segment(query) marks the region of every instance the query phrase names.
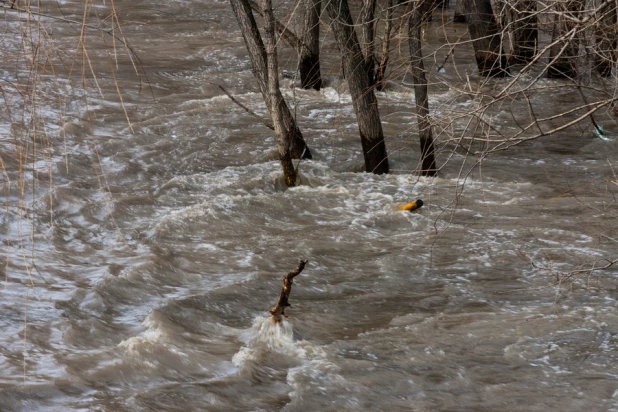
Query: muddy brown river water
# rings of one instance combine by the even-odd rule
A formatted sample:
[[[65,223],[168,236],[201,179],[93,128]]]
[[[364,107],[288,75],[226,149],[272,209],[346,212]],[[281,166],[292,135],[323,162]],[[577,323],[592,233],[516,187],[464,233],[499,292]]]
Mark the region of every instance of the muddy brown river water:
[[[130,61],[122,51],[111,75],[106,53],[112,46],[111,38],[90,32],[86,50],[99,83],[88,80],[86,101],[66,69],[41,80],[41,115],[47,119],[49,145],[44,157],[19,168],[9,115],[2,116],[0,140],[2,210],[0,214],[0,327],[0,411],[588,411],[618,411],[618,268],[612,267],[556,284],[556,274],[603,265],[603,259],[617,259],[616,161],[618,128],[611,118],[600,118],[611,140],[596,138],[588,125],[525,143],[485,158],[473,172],[464,176],[465,152],[439,151],[438,162],[444,165],[438,178],[424,178],[413,172],[419,159],[409,79],[397,76],[379,98],[393,173],[383,177],[362,173],[361,149],[352,109],[332,43],[325,42],[325,88],[319,92],[293,89],[291,80],[283,80],[284,96],[297,104],[297,116],[315,160],[301,162],[302,186],[284,189],[271,133],[227,98],[217,86],[222,85],[257,112],[266,113],[228,2],[211,0],[115,1],[123,27],[148,77],[141,88]],[[430,104],[437,120],[475,104],[443,84],[456,81],[453,67],[448,65],[444,74],[434,73]],[[271,325],[266,318],[280,291],[282,275],[295,268],[301,257],[310,261],[295,283],[288,320],[282,328]],[[560,88],[534,97],[540,116],[560,110],[580,97],[570,89]],[[52,45],[75,49],[81,32],[74,25],[44,20]],[[443,31],[437,18],[425,30],[433,49],[464,34],[465,25]],[[492,113],[495,128],[509,131],[518,109],[515,102]],[[17,50],[15,17],[6,15],[4,51]],[[61,1],[65,18],[81,20],[82,2]],[[396,210],[396,206],[421,197],[426,206],[412,213]],[[459,70],[475,73],[465,49],[456,51]],[[7,60],[0,63],[4,79],[23,80]],[[294,70],[295,59],[282,49],[282,69]],[[108,13],[110,3],[93,5],[91,13]],[[131,125],[127,123],[116,89],[121,91]],[[440,64],[448,50],[441,48],[435,60]],[[499,88],[507,79],[486,86]]]

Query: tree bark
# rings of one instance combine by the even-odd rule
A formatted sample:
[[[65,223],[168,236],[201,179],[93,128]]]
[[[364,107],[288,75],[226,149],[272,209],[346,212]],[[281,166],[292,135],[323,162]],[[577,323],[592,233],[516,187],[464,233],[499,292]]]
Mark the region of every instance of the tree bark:
[[[320,21],[321,7],[321,0],[303,0],[305,8],[303,35],[303,40],[299,56],[299,68],[301,83],[301,87],[305,89],[314,89],[319,91],[322,85],[319,51]]]
[[[375,84],[375,18],[376,0],[363,0],[363,5],[360,13],[361,21],[361,44],[363,53],[365,57],[365,62],[368,78],[371,85]]]
[[[596,35],[595,30],[599,23],[597,20],[596,24],[590,24],[582,30],[580,30],[577,37],[579,46],[578,50],[577,67],[577,81],[578,85],[587,86],[591,83],[594,62],[594,55]],[[582,2],[583,10],[595,10],[595,0],[586,0]]]
[[[365,60],[358,41],[348,5],[347,0],[329,0],[326,7],[331,18],[331,26],[336,38],[337,43],[342,54],[344,70],[349,86],[358,123],[365,163],[366,171],[378,174],[388,173],[389,167],[383,132],[379,114],[377,101],[373,88],[373,84],[370,84],[367,74]]]
[[[470,36],[473,42],[478,69],[481,76],[492,77],[503,77],[509,74],[509,70],[506,57],[502,49],[501,39],[499,27],[496,22],[490,0],[462,0],[464,4],[464,8],[467,19]]]
[[[292,158],[304,158],[311,159],[312,155],[304,140],[301,132],[297,124],[282,96],[278,105],[271,104],[271,95],[269,90],[268,75],[267,56],[263,41],[252,12],[249,0],[230,0],[235,15],[237,20],[246,46],[248,50],[253,69],[253,72],[265,102],[269,110],[273,124],[275,123],[275,115],[271,110],[276,107],[277,111],[276,115],[281,117],[283,124],[283,129],[291,131],[292,137],[290,151]],[[275,73],[276,78],[279,73]]]
[[[573,29],[574,25],[570,20],[565,17],[566,14],[574,14],[577,19],[581,7],[581,1],[570,1],[566,2],[559,2],[553,3],[557,13],[555,16],[552,37],[552,43],[557,42],[550,50],[549,61],[547,74],[548,78],[569,78],[574,79],[577,75],[577,59],[579,48],[578,46],[579,36],[568,36],[569,31]]]
[[[537,12],[536,0],[519,0],[513,6],[512,12],[510,13],[511,17],[512,39],[512,46],[509,64],[527,64],[532,61],[536,53],[538,39],[537,20],[536,10]]]
[[[282,276],[283,286],[276,306],[272,308],[269,312],[272,315],[270,320],[274,323],[278,323],[282,322],[284,316],[287,317],[284,312],[286,307],[290,307],[289,301],[289,297],[291,293],[293,283],[293,279],[301,273],[305,266],[308,260],[301,260],[298,267],[293,271],[288,273],[287,276]]]
[[[464,0],[456,0],[454,13],[453,20],[454,23],[465,23],[468,21],[467,20],[464,7]]]
[[[617,45],[616,36],[616,31],[617,15],[616,4],[614,7],[610,7],[609,10],[605,11],[599,22],[597,27],[596,40],[595,71],[602,77],[607,77],[611,76],[612,68],[616,61],[616,49]]]
[[[394,7],[393,0],[388,0],[385,9],[385,21],[384,36],[381,45],[381,56],[379,65],[375,76],[376,90],[381,91],[385,88],[385,75],[389,60],[390,54],[390,43],[393,23],[392,19]]]
[[[433,13],[436,9],[441,8],[443,9],[449,6],[449,0],[430,0],[429,4],[423,6],[426,10],[423,15],[423,21],[428,22],[433,21]],[[420,0],[416,3],[424,2],[426,0]]]
[[[416,108],[416,112],[421,150],[421,173],[426,176],[435,176],[437,172],[435,160],[434,149],[431,124],[429,119],[428,86],[423,62],[422,51],[421,27],[425,12],[430,11],[428,7],[428,0],[420,0],[410,15],[408,25],[408,41],[410,52],[410,61],[411,73],[413,78]]]
[[[301,50],[303,44],[301,39],[294,33],[290,30],[284,24],[277,20],[275,20],[275,30],[281,35],[281,39],[284,41],[298,53],[296,54],[300,54]],[[261,17],[265,17],[263,16],[261,5],[254,0],[249,0],[249,4],[252,10],[258,13]]]
[[[319,25],[321,9],[321,0],[303,0],[305,8],[304,23],[302,39],[297,36],[283,24],[275,19],[275,30],[280,34],[282,39],[295,50],[299,58],[299,71],[302,88],[320,90],[322,85],[319,54]],[[253,0],[248,0],[251,8],[263,16],[260,6]]]
[[[275,21],[272,9],[272,0],[262,0],[262,12],[264,16],[264,24],[267,70],[268,102],[277,141],[278,152],[284,175],[285,182],[288,187],[296,186],[297,174],[292,161],[291,150],[292,142],[296,131],[288,126],[291,126],[284,121],[283,108],[287,106],[280,91],[278,77],[278,65],[276,48],[275,27]]]

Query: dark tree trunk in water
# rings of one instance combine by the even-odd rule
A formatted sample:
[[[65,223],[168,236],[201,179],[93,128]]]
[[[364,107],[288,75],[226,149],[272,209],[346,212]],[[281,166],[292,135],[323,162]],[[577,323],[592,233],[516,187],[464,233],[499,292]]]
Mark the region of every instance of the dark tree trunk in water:
[[[378,174],[388,173],[389,169],[387,154],[377,103],[372,84],[370,84],[367,74],[365,61],[354,28],[348,5],[347,0],[328,0],[326,7],[331,18],[331,26],[342,54],[344,70],[349,86],[358,123],[365,162],[366,171]]]
[[[559,14],[555,14],[552,37],[552,43],[560,39],[550,50],[549,63],[547,74],[548,78],[570,78],[574,79],[577,75],[577,58],[579,49],[578,44],[579,39],[578,36],[572,36],[567,33],[574,28],[574,24],[564,16],[569,13],[577,19],[581,5],[581,1],[569,1],[567,2],[557,2],[553,4]]]
[[[503,77],[509,74],[507,59],[503,52],[501,41],[500,30],[496,22],[491,5],[490,0],[462,0],[464,3],[464,8],[468,23],[470,37],[473,41],[473,46],[480,76],[495,77]]]
[[[426,176],[435,176],[437,172],[435,160],[434,149],[431,124],[429,120],[428,87],[422,56],[421,26],[423,19],[423,13],[426,11],[431,12],[428,7],[427,0],[420,0],[410,15],[409,19],[408,34],[408,40],[410,52],[411,73],[413,78],[416,107],[416,112],[418,125],[421,150],[421,173]]]
[[[275,21],[272,9],[272,4],[271,0],[262,0],[262,12],[264,16],[265,30],[265,41],[267,64],[267,84],[269,97],[268,102],[277,141],[278,152],[284,175],[286,185],[291,187],[296,185],[297,175],[292,160],[291,152],[292,144],[295,134],[295,130],[290,128],[290,124],[285,122],[283,113],[284,111],[283,107],[287,107],[279,88],[278,75],[279,74],[276,47],[277,42],[275,36]]]
[[[304,23],[302,39],[297,36],[284,24],[275,19],[275,30],[280,34],[282,39],[295,50],[299,58],[299,69],[302,88],[307,89],[313,88],[319,90],[322,86],[319,55],[319,22],[321,10],[321,0],[303,0],[305,8]],[[261,7],[255,0],[248,0],[249,4],[254,11],[264,17]]]
[[[283,98],[275,104],[271,104],[271,93],[269,87],[268,61],[266,51],[248,0],[230,0],[234,12],[237,20],[252,63],[254,75],[256,79],[266,104],[269,110],[273,124],[276,123],[276,117],[281,119],[283,129],[289,131],[291,135],[290,150],[290,155],[294,158],[312,158],[311,153],[304,140],[302,134],[295,121],[286,103]],[[274,108],[276,113],[272,112]],[[275,73],[275,77],[279,74]]]
[[[302,39],[297,36],[284,24],[275,19],[275,30],[280,34],[282,39],[296,51],[299,59],[299,65],[298,69],[300,73],[301,85],[304,89],[312,89],[320,90],[322,85],[321,76],[319,54],[319,22],[321,10],[321,0],[303,0],[305,8],[304,23]],[[255,0],[248,0],[252,9],[264,17],[261,7]]]
[[[615,5],[604,12],[604,16],[598,23],[596,37],[596,47],[595,70],[600,76],[605,77],[611,76],[612,67],[613,67],[616,61],[616,48],[617,46],[616,33],[614,28],[617,22],[617,11]]]
[[[393,0],[387,0],[387,3],[385,7],[385,20],[384,37],[381,46],[381,56],[379,65],[376,74],[375,82],[376,84],[376,90],[381,91],[385,88],[385,74],[389,59],[390,51],[390,43],[393,21],[392,22],[393,10]]]
[[[513,45],[509,64],[526,64],[532,61],[536,53],[538,38],[536,7],[536,0],[520,0],[514,4],[514,8],[511,13],[511,25],[513,32]]]
[[[433,13],[436,9],[440,8],[444,9],[449,6],[449,0],[430,0],[428,4],[423,5],[426,11],[423,14],[424,23],[428,21],[433,21]],[[414,4],[420,4],[421,2],[425,3],[425,0],[419,0]]]
[[[376,0],[364,0],[360,14],[361,20],[361,44],[363,53],[365,57],[365,61],[367,73],[370,84],[375,84],[375,16]]]
[[[465,13],[464,4],[464,0],[456,0],[454,13],[453,20],[454,23],[466,23],[467,19]]]
[[[302,88],[320,90],[322,83],[320,66],[319,51],[320,20],[321,8],[321,0],[304,0],[305,10],[303,34],[303,41],[299,56],[299,69]]]

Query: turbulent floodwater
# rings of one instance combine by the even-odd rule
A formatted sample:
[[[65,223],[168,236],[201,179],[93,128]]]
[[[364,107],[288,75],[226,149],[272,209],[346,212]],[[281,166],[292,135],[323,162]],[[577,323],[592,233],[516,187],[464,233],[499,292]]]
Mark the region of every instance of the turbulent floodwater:
[[[6,167],[0,222],[3,260],[0,307],[0,411],[190,411],[256,410],[581,411],[618,410],[618,314],[616,306],[618,273],[614,267],[555,285],[557,272],[589,268],[616,257],[616,142],[597,139],[590,130],[572,129],[489,156],[464,180],[464,153],[455,153],[435,180],[413,174],[418,159],[411,91],[400,78],[379,95],[394,173],[384,177],[363,173],[354,115],[336,62],[325,66],[326,86],[321,92],[294,90],[284,80],[284,96],[297,101],[299,122],[315,158],[301,163],[302,186],[285,190],[275,158],[273,135],[220,92],[219,83],[260,113],[265,113],[240,36],[227,2],[156,2],[116,2],[125,30],[148,76],[148,85],[141,93],[128,58],[114,69],[132,125],[128,127],[101,45],[92,40],[90,54],[104,98],[93,93],[88,105],[73,103],[79,115],[49,126],[53,148],[40,170],[51,165],[52,174],[36,173],[37,163],[24,169],[32,175],[25,197],[18,185],[8,184],[15,151],[8,134],[0,135],[0,154]],[[304,257],[310,262],[295,282],[287,323],[278,328],[269,323],[266,311],[275,304],[283,276]],[[457,91],[436,84],[431,102],[437,120],[445,116],[442,106],[465,108],[471,102],[457,99]],[[551,113],[578,96],[561,90],[534,98],[540,112]],[[54,41],[66,47],[76,43],[80,31],[60,23],[54,27]],[[508,129],[517,114],[513,106],[494,113],[494,127]],[[396,206],[421,197],[426,205],[414,214],[396,210]],[[426,29],[435,46],[444,40],[439,20]],[[79,4],[63,2],[66,18],[79,18]],[[294,69],[294,59],[283,54],[283,69]],[[461,51],[459,71],[472,67]],[[608,133],[618,133],[613,122],[603,120]],[[442,165],[451,154],[446,148],[437,157]],[[448,33],[456,39],[466,29],[462,26]],[[327,42],[323,54],[331,57],[335,49]]]

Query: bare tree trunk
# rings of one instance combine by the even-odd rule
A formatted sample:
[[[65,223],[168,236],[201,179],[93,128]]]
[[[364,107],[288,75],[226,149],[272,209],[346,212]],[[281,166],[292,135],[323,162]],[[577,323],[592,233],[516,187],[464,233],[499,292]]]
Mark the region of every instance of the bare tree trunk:
[[[537,20],[537,9],[536,0],[519,0],[513,6],[511,14],[512,44],[511,55],[509,64],[526,64],[532,61],[536,53],[538,39]]]
[[[381,45],[381,56],[379,65],[376,73],[376,77],[375,81],[376,85],[376,90],[381,91],[385,88],[385,73],[388,65],[390,52],[390,42],[393,23],[392,19],[394,7],[393,0],[388,0],[385,9],[385,21],[384,36]]]
[[[370,84],[375,84],[375,18],[376,0],[363,0],[363,5],[360,13],[361,21],[361,44],[363,53],[365,57],[365,61],[368,77]]]
[[[441,8],[443,9],[449,6],[449,0],[430,0],[429,4],[423,6],[426,10],[423,15],[424,22],[433,21],[433,13],[436,9]],[[424,2],[424,0],[420,0],[416,3],[420,5],[420,2]]]
[[[291,187],[296,185],[297,174],[292,161],[291,152],[292,141],[294,136],[294,129],[288,128],[289,124],[284,121],[283,108],[287,106],[280,91],[278,77],[278,65],[276,47],[277,42],[275,36],[275,19],[273,13],[271,0],[262,0],[262,12],[264,16],[265,28],[264,26],[267,64],[267,80],[269,100],[268,98],[269,107],[277,140],[278,153],[284,174],[285,181],[287,186]]]
[[[284,24],[277,20],[275,20],[275,30],[281,35],[281,39],[284,41],[298,53],[296,54],[300,54],[301,50],[303,44],[301,39],[294,33]],[[256,12],[262,17],[264,17],[262,10],[261,5],[254,0],[248,0],[250,6],[252,10]]]
[[[428,91],[428,86],[423,63],[422,51],[421,27],[423,19],[423,15],[425,11],[431,12],[428,7],[428,0],[419,0],[409,17],[408,36],[408,41],[410,52],[411,71],[413,79],[415,96],[417,121],[419,132],[419,137],[421,149],[421,173],[426,176],[435,176],[437,172],[435,160],[434,149],[431,124],[429,118]]]
[[[470,37],[473,41],[473,46],[480,76],[495,77],[503,77],[509,74],[507,59],[503,52],[499,27],[496,22],[490,0],[463,0],[465,13],[468,20],[468,26]]]
[[[464,7],[464,0],[456,0],[454,13],[453,20],[454,23],[465,23],[468,21],[467,20]]]
[[[595,47],[595,26],[599,26],[597,21],[595,25],[590,24],[584,30],[580,30],[577,37],[579,45],[577,64],[577,81],[579,85],[587,86],[591,83],[594,60],[593,55]],[[595,0],[585,0],[583,5],[585,10],[593,10],[595,7]]]
[[[303,0],[305,7],[304,25],[303,30],[302,39],[297,36],[282,23],[275,19],[275,29],[286,43],[295,50],[299,58],[299,69],[301,82],[301,86],[305,89],[312,89],[320,90],[322,84],[321,75],[319,53],[319,22],[321,10],[321,0]],[[248,0],[252,9],[264,17],[260,6],[255,0]]]
[[[612,68],[616,61],[616,51],[617,43],[616,34],[617,12],[616,7],[618,6],[614,4],[609,10],[605,11],[597,26],[596,42],[595,70],[601,77],[607,77],[611,76]]]
[[[552,37],[552,43],[557,42],[550,50],[549,61],[547,76],[550,78],[575,78],[577,74],[576,64],[578,52],[578,44],[579,38],[576,36],[570,36],[569,32],[573,29],[574,25],[566,16],[570,14],[573,17],[578,18],[578,12],[581,8],[581,1],[569,1],[567,2],[559,2],[553,3],[557,13],[555,16]]]
[[[271,95],[269,89],[268,62],[265,48],[248,0],[230,0],[234,12],[237,20],[252,63],[254,75],[256,79],[266,104],[269,110],[273,124],[276,122],[275,115],[272,111],[273,108],[277,108],[277,116],[280,116],[283,123],[283,129],[291,131],[292,135],[290,153],[293,158],[312,158],[311,153],[305,142],[292,114],[282,97],[279,105],[271,105]]]
[[[379,114],[377,100],[374,93],[373,86],[369,81],[367,74],[365,60],[358,41],[348,5],[347,0],[328,0],[326,7],[331,18],[331,25],[343,58],[344,71],[348,82],[357,118],[363,151],[366,171],[378,174],[388,173],[389,167],[383,132]]]
[[[299,57],[299,67],[301,83],[302,88],[320,90],[322,84],[319,53],[320,20],[321,8],[321,0],[303,0],[305,8],[303,35],[303,42]]]

